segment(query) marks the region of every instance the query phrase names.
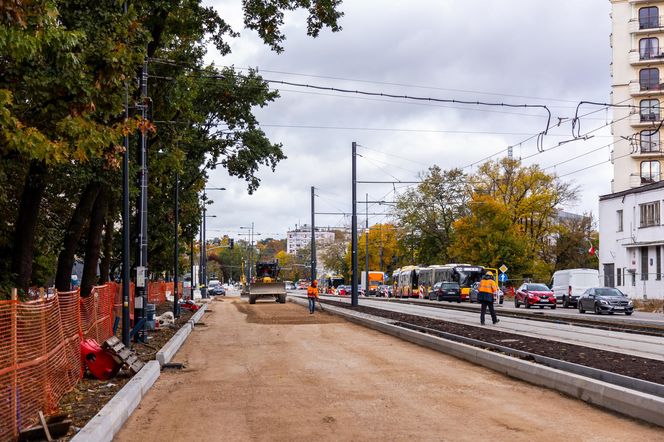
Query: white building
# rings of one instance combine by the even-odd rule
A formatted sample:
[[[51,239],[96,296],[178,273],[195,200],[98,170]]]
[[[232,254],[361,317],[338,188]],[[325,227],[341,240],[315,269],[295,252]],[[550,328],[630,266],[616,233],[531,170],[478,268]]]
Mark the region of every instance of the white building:
[[[296,228],[296,229],[287,232],[287,246],[286,250],[288,254],[294,254],[299,250],[309,245],[311,241],[311,227],[305,224]],[[335,239],[335,232],[328,228],[316,228],[315,231],[316,246],[332,243]]]
[[[660,140],[661,132],[657,130],[662,120],[660,105],[664,97],[664,16],[664,1],[628,0],[610,0],[612,4],[612,28],[611,43],[613,58],[611,67],[612,87],[612,104],[632,106],[613,108],[614,121],[613,128],[614,140],[612,193],[600,197],[599,220],[600,244],[599,253],[600,273],[606,286],[614,286],[633,297],[664,298],[661,257],[664,244],[664,227],[661,223],[661,203],[664,198],[664,184],[661,180],[661,162],[664,158]]]

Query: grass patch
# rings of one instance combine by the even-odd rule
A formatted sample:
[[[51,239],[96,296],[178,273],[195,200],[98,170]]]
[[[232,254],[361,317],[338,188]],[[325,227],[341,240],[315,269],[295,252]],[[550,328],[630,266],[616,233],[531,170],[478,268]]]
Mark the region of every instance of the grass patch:
[[[637,299],[633,299],[635,310],[654,313],[664,313],[664,300],[660,299],[651,299],[647,300]]]

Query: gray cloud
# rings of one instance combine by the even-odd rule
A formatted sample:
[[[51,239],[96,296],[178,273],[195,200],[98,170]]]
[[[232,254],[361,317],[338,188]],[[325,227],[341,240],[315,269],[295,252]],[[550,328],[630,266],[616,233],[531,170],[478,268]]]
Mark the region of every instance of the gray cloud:
[[[556,117],[571,117],[577,100],[608,100],[610,88],[609,3],[604,0],[540,2],[525,0],[503,0],[497,3],[477,0],[409,1],[348,0],[342,5],[345,15],[340,33],[323,32],[318,39],[307,38],[302,14],[289,14],[285,31],[287,38],[284,54],[274,54],[261,44],[255,34],[241,27],[240,1],[234,0],[210,1],[243,35],[232,43],[233,53],[223,59],[211,52],[209,58],[219,65],[258,66],[264,78],[352,89],[443,98],[546,104]],[[219,170],[211,176],[212,185],[230,188],[224,195],[215,196],[214,210],[219,216],[210,220],[211,235],[255,221],[258,229],[271,233],[283,232],[297,222],[309,222],[310,185],[318,187],[320,211],[350,210],[350,145],[353,140],[366,147],[358,150],[365,158],[357,159],[360,177],[367,180],[413,179],[434,162],[446,168],[468,165],[540,131],[546,121],[539,110],[486,108],[364,97],[276,85],[283,97],[267,108],[257,110],[258,118],[273,141],[283,143],[287,159],[278,165],[276,172],[261,170],[262,187],[253,195],[246,195],[245,184]],[[572,134],[568,124],[553,129],[544,142],[549,151],[523,161],[548,166],[611,142],[607,128],[597,132],[597,138],[558,147],[557,143]],[[564,178],[582,186],[581,200],[574,210],[597,212],[597,195],[610,192],[611,164],[606,164]],[[608,159],[608,148],[554,168],[559,175]],[[393,186],[363,186],[357,191],[362,198],[367,191],[370,199],[393,199]],[[585,130],[605,125],[607,117],[602,111],[583,121]],[[525,157],[537,152],[534,140],[515,148],[515,155]],[[320,224],[343,223],[341,216],[320,217]],[[285,72],[368,81],[350,81],[289,74]],[[273,127],[269,125],[335,127],[344,129]],[[490,132],[486,133],[451,133],[442,131]]]

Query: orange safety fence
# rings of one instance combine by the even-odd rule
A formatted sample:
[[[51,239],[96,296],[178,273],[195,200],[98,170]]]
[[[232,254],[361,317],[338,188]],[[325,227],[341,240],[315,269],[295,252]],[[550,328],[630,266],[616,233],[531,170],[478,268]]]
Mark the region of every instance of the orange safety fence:
[[[36,423],[39,412],[50,413],[57,411],[57,405],[62,396],[76,385],[82,377],[84,368],[80,355],[80,341],[91,337],[101,343],[113,335],[114,320],[121,317],[122,305],[122,285],[110,282],[102,286],[94,287],[90,296],[81,298],[79,291],[42,295],[40,299],[27,301],[10,300],[0,301],[0,442],[15,440],[20,430]],[[148,302],[159,304],[166,300],[166,293],[173,290],[173,283],[153,282],[148,285]],[[130,312],[133,318],[134,300],[134,283],[130,287]],[[182,285],[179,283],[179,293],[182,294]]]

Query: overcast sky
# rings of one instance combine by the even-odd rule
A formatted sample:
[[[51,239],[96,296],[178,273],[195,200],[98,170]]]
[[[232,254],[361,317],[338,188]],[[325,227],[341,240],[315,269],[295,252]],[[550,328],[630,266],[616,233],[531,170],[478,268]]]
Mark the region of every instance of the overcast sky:
[[[318,39],[307,38],[304,13],[289,14],[284,31],[287,37],[282,55],[270,51],[253,32],[242,27],[241,0],[207,0],[242,35],[231,43],[233,54],[223,57],[211,50],[207,61],[238,68],[257,67],[264,78],[328,87],[445,99],[547,105],[553,114],[552,127],[543,142],[545,152],[537,155],[536,139],[517,145],[523,140],[545,129],[547,113],[541,109],[517,109],[422,102],[321,91],[292,86],[276,86],[282,97],[267,108],[255,111],[261,126],[272,141],[282,143],[287,159],[279,163],[275,172],[260,170],[261,186],[253,195],[247,195],[245,183],[219,170],[212,172],[209,187],[227,187],[227,192],[214,192],[211,212],[218,217],[208,219],[208,237],[240,233],[239,227],[254,224],[263,237],[284,237],[288,229],[310,220],[310,186],[317,187],[317,212],[351,212],[351,142],[358,142],[358,180],[414,180],[433,163],[445,169],[468,166],[486,157],[516,145],[513,155],[548,168],[581,187],[580,201],[566,210],[597,213],[599,195],[609,193],[613,167],[609,162],[611,137],[608,126],[596,131],[592,139],[557,146],[572,136],[569,122],[553,128],[559,118],[572,118],[577,103],[582,100],[608,102],[610,89],[610,2],[603,0],[559,0],[555,1],[497,0],[344,0],[341,33],[323,31]],[[405,184],[358,186],[358,199],[392,201]],[[582,111],[599,111],[581,120],[583,133],[610,123],[611,113],[597,107],[584,107]],[[333,226],[350,225],[350,216],[317,216],[317,225]],[[388,206],[370,206],[370,213],[386,212]],[[369,223],[386,222],[385,216],[371,215]],[[565,163],[561,162],[593,150],[597,151]],[[601,165],[576,173],[571,172],[605,161]]]

